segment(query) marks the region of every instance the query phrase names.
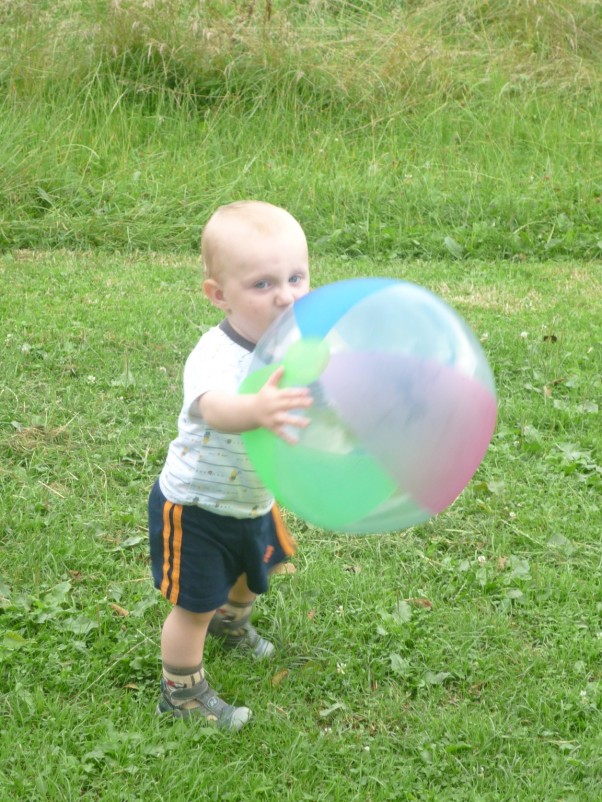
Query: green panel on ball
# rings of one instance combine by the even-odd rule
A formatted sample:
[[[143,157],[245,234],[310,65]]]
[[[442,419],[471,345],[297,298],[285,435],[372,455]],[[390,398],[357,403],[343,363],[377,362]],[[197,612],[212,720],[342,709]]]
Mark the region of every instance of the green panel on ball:
[[[258,392],[262,388],[273,373],[279,368],[281,363],[274,363],[261,368],[248,375],[242,383],[239,389],[239,393],[244,394],[253,394]]]
[[[395,492],[396,487],[390,476],[367,454],[358,452],[343,454],[323,452],[298,444],[292,447],[274,437],[273,465],[277,466],[270,477],[274,484],[268,484],[278,501],[299,516],[316,525],[327,529],[338,530],[368,515]],[[264,482],[271,466],[265,465],[259,473]],[[254,465],[258,464],[257,456],[250,452]]]
[[[274,456],[278,438],[266,429],[260,428],[241,433],[242,440],[248,455],[256,472],[264,486],[274,493],[274,488],[277,484],[277,469]]]
[[[275,445],[278,439],[275,435],[263,428],[258,428],[241,434],[244,446],[262,483],[273,492],[273,488],[276,482],[274,452]],[[253,394],[259,391],[274,372],[280,367],[280,363],[275,363],[259,369],[247,376],[241,385],[239,392],[243,394]]]
[[[328,364],[330,357],[329,347],[325,341],[314,337],[298,340],[290,346],[284,358],[285,371],[281,386],[285,387],[309,385],[317,380]]]

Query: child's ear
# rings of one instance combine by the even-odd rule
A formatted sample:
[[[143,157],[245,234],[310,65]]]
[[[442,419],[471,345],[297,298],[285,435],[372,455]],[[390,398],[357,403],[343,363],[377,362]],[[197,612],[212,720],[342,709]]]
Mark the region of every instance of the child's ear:
[[[226,305],[222,288],[220,284],[214,278],[208,278],[203,283],[203,291],[205,295],[213,305],[225,311]]]

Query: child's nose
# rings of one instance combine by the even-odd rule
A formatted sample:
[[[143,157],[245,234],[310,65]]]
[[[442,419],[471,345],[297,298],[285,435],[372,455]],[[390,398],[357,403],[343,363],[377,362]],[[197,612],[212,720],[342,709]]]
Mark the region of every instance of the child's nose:
[[[294,298],[294,294],[292,288],[288,285],[287,285],[280,288],[277,294],[276,300],[278,305],[283,307],[287,307],[293,304]]]

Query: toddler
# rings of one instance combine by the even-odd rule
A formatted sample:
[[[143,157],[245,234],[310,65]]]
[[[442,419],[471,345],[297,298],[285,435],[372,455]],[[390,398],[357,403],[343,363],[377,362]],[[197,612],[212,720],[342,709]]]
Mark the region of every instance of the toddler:
[[[206,634],[216,636],[225,648],[246,650],[259,660],[271,656],[274,645],[260,636],[249,621],[255,597],[267,590],[269,571],[293,553],[293,543],[267,489],[263,487],[247,458],[239,433],[263,426],[289,442],[295,442],[294,427],[307,426],[307,420],[292,412],[312,405],[307,388],[279,388],[284,369],[278,369],[255,395],[237,395],[238,387],[248,370],[254,346],[271,323],[296,300],[310,291],[307,241],[299,223],[284,209],[259,201],[241,201],[218,208],[202,231],[201,246],[205,275],[202,290],[211,303],[225,314],[221,323],[204,334],[188,358],[184,371],[184,400],[178,423],[178,435],[170,444],[165,465],[149,496],[149,532],[154,584],[173,605],[162,628],[161,646],[163,672],[158,712],[179,717],[197,716],[223,729],[238,730],[252,717],[249,708],[229,705],[209,686],[204,674],[203,657]]]

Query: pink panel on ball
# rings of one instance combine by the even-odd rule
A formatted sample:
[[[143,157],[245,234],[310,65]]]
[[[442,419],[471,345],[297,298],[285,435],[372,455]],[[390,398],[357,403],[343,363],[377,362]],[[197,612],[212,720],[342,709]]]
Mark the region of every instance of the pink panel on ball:
[[[333,354],[320,382],[343,423],[352,430],[362,447],[392,475],[401,490],[410,494],[416,502],[433,514],[440,512],[452,503],[470,480],[482,460],[494,431],[497,409],[495,396],[478,381],[454,368],[434,361],[402,354],[362,351]]]

